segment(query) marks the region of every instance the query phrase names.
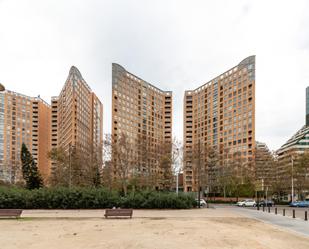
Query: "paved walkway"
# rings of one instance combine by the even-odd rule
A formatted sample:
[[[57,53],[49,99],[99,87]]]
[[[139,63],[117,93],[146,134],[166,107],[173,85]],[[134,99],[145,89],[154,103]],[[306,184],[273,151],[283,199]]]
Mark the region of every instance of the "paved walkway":
[[[305,221],[304,219],[296,218],[294,219],[290,217],[280,215],[276,215],[273,213],[269,213],[255,210],[251,209],[236,207],[232,206],[226,207],[228,206],[214,206],[218,209],[224,209],[226,208],[234,211],[235,212],[247,217],[253,218],[264,222],[270,224],[286,229],[309,237],[309,221]]]
[[[133,218],[174,218],[193,219],[197,219],[222,217],[235,218],[242,216],[232,211],[227,209],[201,208],[202,209],[172,210],[166,210],[152,209],[148,210],[138,209],[134,209],[133,214]],[[54,209],[48,210],[42,210],[38,209],[36,210],[24,210],[21,217],[26,218],[50,218],[48,219],[57,218],[67,218],[65,219],[74,218],[104,218],[105,209],[101,209],[85,210],[87,209],[79,210],[58,210]]]

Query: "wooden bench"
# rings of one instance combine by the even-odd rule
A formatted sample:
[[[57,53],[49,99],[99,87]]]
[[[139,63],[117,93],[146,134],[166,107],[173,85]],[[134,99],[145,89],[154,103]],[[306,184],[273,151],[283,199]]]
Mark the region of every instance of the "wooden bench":
[[[132,218],[133,213],[133,209],[106,209],[105,212],[105,218],[112,217],[128,217]]]
[[[0,209],[0,217],[12,217],[19,218],[21,215],[23,210],[21,209]]]

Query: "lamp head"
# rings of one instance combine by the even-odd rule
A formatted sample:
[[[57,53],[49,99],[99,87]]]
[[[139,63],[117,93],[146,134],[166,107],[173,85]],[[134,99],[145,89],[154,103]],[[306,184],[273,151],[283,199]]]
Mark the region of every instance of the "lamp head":
[[[4,85],[0,83],[0,92],[5,91],[5,89]]]

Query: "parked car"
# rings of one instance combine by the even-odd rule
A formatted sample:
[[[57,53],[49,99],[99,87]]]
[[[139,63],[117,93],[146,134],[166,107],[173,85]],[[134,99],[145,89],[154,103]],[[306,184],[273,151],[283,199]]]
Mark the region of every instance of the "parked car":
[[[200,205],[202,207],[206,207],[207,204],[205,200],[204,199],[200,199],[200,203],[198,199],[196,199],[197,206],[198,205]]]
[[[241,200],[243,201],[239,201],[235,204],[238,206],[243,206],[245,202],[245,200]]]
[[[275,203],[271,200],[262,200],[258,202],[257,203],[256,205],[260,207],[264,207],[262,206],[267,207],[272,207],[274,204]]]
[[[256,206],[256,202],[254,200],[250,199],[248,199],[241,201],[237,202],[236,206],[237,204],[237,206],[246,207],[254,207]]]
[[[291,207],[298,207],[299,201],[293,201],[295,202],[290,202],[289,205]]]
[[[309,201],[300,201],[298,207],[309,207]]]
[[[293,202],[292,202],[288,205],[291,207],[309,207],[309,201],[295,201]]]

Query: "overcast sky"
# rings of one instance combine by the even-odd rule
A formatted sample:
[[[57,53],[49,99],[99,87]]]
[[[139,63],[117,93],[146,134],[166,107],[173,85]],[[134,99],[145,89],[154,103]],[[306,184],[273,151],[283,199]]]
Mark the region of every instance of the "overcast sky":
[[[115,61],[134,74],[164,90],[172,90],[174,95],[173,133],[182,140],[183,114],[183,96],[184,90],[194,89],[234,66],[247,56],[256,55],[256,139],[267,143],[271,149],[277,149],[305,123],[305,89],[309,84],[309,1],[275,1],[269,0],[259,1],[167,0],[87,0],[81,1],[49,0],[0,0],[0,80],[8,89],[31,96],[39,95],[49,103],[51,96],[58,95],[66,79],[71,65],[75,65],[81,72],[84,78],[101,100],[104,106],[104,134],[111,131],[111,63]]]

